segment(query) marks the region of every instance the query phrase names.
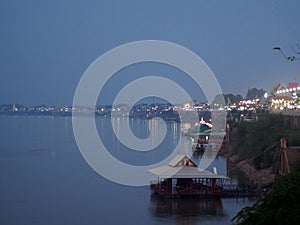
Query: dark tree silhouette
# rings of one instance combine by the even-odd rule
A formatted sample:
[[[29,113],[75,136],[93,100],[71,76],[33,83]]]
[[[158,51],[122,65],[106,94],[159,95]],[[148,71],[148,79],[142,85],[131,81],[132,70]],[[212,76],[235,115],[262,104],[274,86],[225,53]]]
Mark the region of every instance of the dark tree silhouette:
[[[240,225],[265,225],[270,224],[274,225],[293,224],[300,224],[300,172],[296,172],[285,176],[279,179],[274,185],[272,192],[266,197],[262,199],[257,201],[253,206],[244,208],[231,220]]]

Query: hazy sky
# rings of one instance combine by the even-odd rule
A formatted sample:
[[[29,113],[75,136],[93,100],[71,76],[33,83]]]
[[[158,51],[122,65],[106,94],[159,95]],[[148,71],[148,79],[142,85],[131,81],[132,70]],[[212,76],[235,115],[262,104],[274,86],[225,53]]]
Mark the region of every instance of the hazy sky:
[[[76,87],[85,70],[100,55],[117,46],[132,41],[153,39],[174,42],[190,49],[203,58],[219,80],[224,93],[246,94],[248,88],[255,87],[269,90],[278,82],[288,83],[295,74],[300,80],[300,60],[292,62],[285,60],[279,53],[272,50],[273,46],[280,46],[288,55],[292,54],[291,46],[300,43],[300,1],[145,1],[25,1],[3,0],[0,3],[0,26],[1,30],[0,41],[0,103],[21,103],[29,105],[42,103],[62,105],[71,104]],[[164,67],[145,65],[145,73],[150,70],[158,75],[163,71],[169,76],[175,72]],[[184,81],[184,85],[191,90],[195,90],[193,85],[187,80],[181,80],[181,75],[177,74],[178,83]],[[127,84],[121,76],[110,83],[117,86]],[[134,68],[124,69],[123,73],[136,73]],[[193,98],[201,98],[199,91],[192,92]]]

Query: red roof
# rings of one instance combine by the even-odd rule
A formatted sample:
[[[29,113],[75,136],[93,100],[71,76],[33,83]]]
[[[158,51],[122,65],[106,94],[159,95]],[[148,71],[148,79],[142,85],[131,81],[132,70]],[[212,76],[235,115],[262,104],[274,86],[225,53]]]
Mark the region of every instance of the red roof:
[[[300,85],[299,84],[298,82],[291,82],[289,83],[288,84],[288,88],[296,88]]]

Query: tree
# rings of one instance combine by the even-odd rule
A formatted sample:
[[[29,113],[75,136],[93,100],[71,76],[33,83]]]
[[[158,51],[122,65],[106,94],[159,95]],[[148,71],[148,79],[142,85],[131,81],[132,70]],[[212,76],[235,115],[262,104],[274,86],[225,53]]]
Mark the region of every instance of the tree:
[[[233,221],[240,225],[264,225],[268,224],[272,225],[293,224],[300,224],[300,172],[296,172],[285,176],[276,181],[276,183],[274,184],[272,192],[264,198],[259,200],[252,206],[243,208],[232,220]]]
[[[265,90],[261,89],[258,90],[257,88],[250,88],[252,89],[248,89],[246,96],[246,99],[249,100],[255,99],[259,98],[259,99],[263,97],[266,92]]]
[[[239,101],[243,100],[243,97],[241,95],[237,94],[238,95],[230,94],[219,94],[221,95],[216,95],[212,103],[214,104],[218,104],[220,106],[224,106],[224,104],[227,105],[229,104],[230,105],[234,103],[238,103]]]

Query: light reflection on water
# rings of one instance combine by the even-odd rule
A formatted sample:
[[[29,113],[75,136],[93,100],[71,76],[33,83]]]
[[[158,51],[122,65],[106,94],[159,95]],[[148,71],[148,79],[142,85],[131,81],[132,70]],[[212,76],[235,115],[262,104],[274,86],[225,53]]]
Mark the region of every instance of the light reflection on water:
[[[1,224],[47,224],[51,225],[60,224],[68,225],[79,224],[184,224],[192,225],[201,224],[230,224],[230,220],[238,210],[247,205],[252,204],[253,200],[243,199],[191,199],[175,200],[156,198],[148,187],[132,187],[122,186],[108,181],[94,172],[83,159],[77,147],[73,136],[71,118],[66,117],[10,116],[0,116],[0,194],[0,212]],[[96,122],[99,130],[99,135],[105,138],[112,154],[125,160],[143,163],[150,163],[158,161],[167,156],[178,139],[181,128],[177,123],[167,122],[167,128],[169,132],[167,136],[168,140],[157,149],[144,156],[139,155],[135,151],[128,154],[127,150],[115,140],[107,125],[111,118],[97,118]],[[132,128],[142,136],[147,136],[148,121],[132,120]],[[209,170],[216,165],[220,174],[226,174],[226,159],[218,156]],[[195,155],[193,160],[198,160],[202,155]]]

